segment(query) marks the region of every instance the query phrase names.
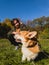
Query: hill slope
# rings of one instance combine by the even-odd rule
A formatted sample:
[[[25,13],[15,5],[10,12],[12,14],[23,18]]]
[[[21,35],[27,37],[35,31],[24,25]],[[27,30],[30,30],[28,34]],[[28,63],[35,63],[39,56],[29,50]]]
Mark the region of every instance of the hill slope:
[[[49,40],[44,39],[43,40],[41,39],[41,40],[39,40],[43,51],[44,50],[44,53],[41,52],[36,60],[32,62],[32,61],[31,62],[28,62],[26,61],[24,62],[23,63],[21,62],[21,57],[22,57],[21,49],[20,48],[18,50],[14,50],[15,49],[15,46],[14,45],[11,45],[10,41],[8,39],[0,39],[0,65],[34,65],[35,64],[35,65],[49,65],[49,58],[46,55],[49,55],[48,53],[49,53]],[[34,64],[33,63],[34,62]],[[46,54],[46,55],[45,54]]]

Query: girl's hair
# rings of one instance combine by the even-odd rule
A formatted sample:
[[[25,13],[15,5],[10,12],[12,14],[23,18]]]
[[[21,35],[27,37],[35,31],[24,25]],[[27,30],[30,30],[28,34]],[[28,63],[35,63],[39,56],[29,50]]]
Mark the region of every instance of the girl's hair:
[[[19,24],[20,26],[20,22],[18,18],[15,18],[11,20],[11,23],[14,27],[14,21],[16,20]]]

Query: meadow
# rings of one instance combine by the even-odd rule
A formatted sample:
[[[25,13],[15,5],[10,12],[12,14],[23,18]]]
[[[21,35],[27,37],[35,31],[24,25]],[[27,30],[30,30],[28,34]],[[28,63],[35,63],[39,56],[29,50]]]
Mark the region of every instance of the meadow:
[[[7,39],[0,39],[0,65],[49,65],[49,57],[48,59],[49,55],[49,39],[39,39],[39,43],[41,46],[41,51],[43,52],[39,53],[39,56],[33,61],[28,62],[28,61],[21,62],[22,53],[21,52],[21,48],[20,48],[17,50],[15,50],[15,46],[11,44],[9,40]],[[21,46],[20,45],[20,47],[21,47]]]

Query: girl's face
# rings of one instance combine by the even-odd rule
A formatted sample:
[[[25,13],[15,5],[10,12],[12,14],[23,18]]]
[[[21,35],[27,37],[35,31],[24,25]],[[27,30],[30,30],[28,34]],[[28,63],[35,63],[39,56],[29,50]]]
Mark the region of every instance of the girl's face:
[[[17,29],[18,27],[19,29],[20,23],[15,20],[14,21],[14,25]]]

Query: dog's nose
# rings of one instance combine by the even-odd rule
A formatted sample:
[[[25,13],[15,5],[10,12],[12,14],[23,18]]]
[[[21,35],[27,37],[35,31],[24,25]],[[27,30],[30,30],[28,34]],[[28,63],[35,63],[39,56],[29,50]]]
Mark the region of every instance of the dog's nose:
[[[16,34],[11,34],[14,36]]]

